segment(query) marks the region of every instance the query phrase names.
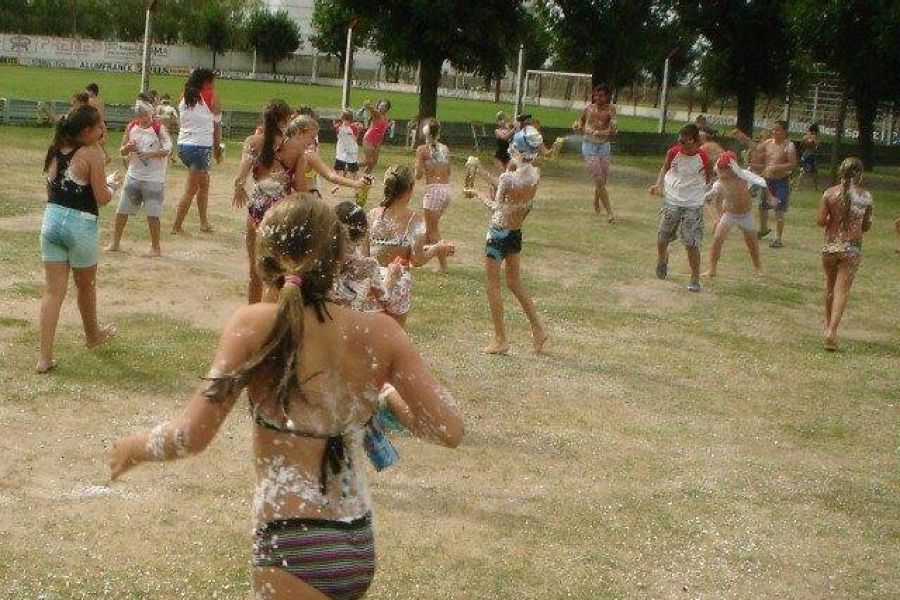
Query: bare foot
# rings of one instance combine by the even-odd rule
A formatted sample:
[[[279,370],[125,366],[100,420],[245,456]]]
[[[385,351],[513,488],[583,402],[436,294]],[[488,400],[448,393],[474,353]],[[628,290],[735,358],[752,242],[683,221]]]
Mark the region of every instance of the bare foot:
[[[545,332],[547,331],[542,329],[538,331],[533,331],[533,350],[535,354],[541,354],[544,346],[549,337],[549,333]]]
[[[212,233],[215,231],[214,230],[211,226],[207,224],[208,225],[201,226],[199,230],[200,232],[205,233]]]
[[[89,349],[95,349],[112,339],[116,335],[118,328],[116,324],[110,324],[101,328],[97,338],[93,340],[88,340],[85,345]]]
[[[445,268],[444,268],[436,267],[433,272],[436,274],[445,275],[449,274],[449,270]]]
[[[57,365],[55,361],[51,360],[48,361],[44,360],[39,360],[35,368],[35,374],[49,374],[55,369]]]
[[[836,336],[836,332],[829,332],[826,330],[824,345],[825,349],[829,351],[836,351],[838,348],[837,340]]]
[[[174,228],[170,231],[172,235],[184,235],[185,233],[183,229],[181,228]]]
[[[104,251],[107,252],[116,252],[120,251],[120,247],[112,243],[104,247]]]
[[[758,278],[762,278],[766,277],[766,273],[762,270],[756,270],[756,275]]]
[[[616,222],[616,217],[613,215],[609,215],[607,219],[608,223],[610,223],[611,224]]]
[[[715,278],[716,276],[716,272],[712,270],[708,270],[702,273],[701,272],[701,277],[706,277]]]
[[[483,352],[488,354],[507,355],[509,350],[508,344],[504,343],[499,343],[495,341],[481,350]]]
[[[142,254],[143,257],[152,258],[156,258],[161,256],[161,250],[152,248],[150,250]]]

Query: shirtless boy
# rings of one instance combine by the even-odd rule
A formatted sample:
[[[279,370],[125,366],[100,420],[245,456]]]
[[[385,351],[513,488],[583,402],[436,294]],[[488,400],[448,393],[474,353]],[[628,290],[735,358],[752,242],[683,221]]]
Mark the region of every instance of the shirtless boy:
[[[782,238],[785,221],[785,214],[789,208],[790,188],[790,175],[797,165],[797,157],[794,145],[788,138],[787,123],[779,120],[774,123],[771,130],[771,137],[760,144],[765,152],[765,167],[762,173],[766,180],[769,188],[778,200],[774,207],[776,222],[776,238],[768,245],[772,248],[783,248]],[[766,235],[769,231],[767,227],[768,205],[762,200],[759,205],[760,223],[760,236]]]
[[[769,201],[774,207],[776,199],[766,187],[766,180],[760,176],[740,167],[735,153],[731,151],[720,153],[715,168],[718,178],[705,198],[708,205],[714,205],[718,200],[722,205],[722,210],[718,217],[713,241],[710,251],[709,269],[702,275],[710,277],[716,277],[716,270],[723,246],[732,226],[736,226],[740,228],[749,251],[752,263],[758,275],[763,275],[760,262],[756,223],[752,211],[751,187],[757,186],[765,190]]]
[[[617,132],[615,107],[609,103],[609,91],[605,86],[601,85],[594,88],[591,104],[586,107],[578,121],[573,126],[574,131],[583,133],[582,152],[587,170],[594,180],[594,210],[599,215],[601,203],[607,215],[608,222],[612,223],[615,219],[606,187],[607,178],[610,166],[611,148],[610,140]]]

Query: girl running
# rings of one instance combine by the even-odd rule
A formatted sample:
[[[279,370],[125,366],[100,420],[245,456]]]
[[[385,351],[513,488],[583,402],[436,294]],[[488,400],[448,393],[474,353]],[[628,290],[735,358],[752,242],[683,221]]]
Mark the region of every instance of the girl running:
[[[540,172],[533,164],[543,142],[541,135],[533,126],[527,126],[514,135],[510,147],[511,158],[508,169],[497,178],[485,173],[481,176],[486,178],[496,191],[490,196],[478,192],[477,197],[492,211],[485,252],[485,265],[487,293],[494,331],[494,340],[483,351],[490,354],[508,354],[509,348],[503,317],[503,306],[500,291],[500,269],[505,262],[507,286],[520,303],[531,325],[533,349],[536,354],[541,353],[549,335],[541,323],[529,293],[521,282],[519,270],[522,245],[521,227],[531,210],[540,179]]]
[[[422,132],[426,142],[417,148],[415,174],[417,180],[424,178],[426,183],[426,190],[422,200],[423,215],[425,220],[426,242],[432,245],[441,239],[439,226],[440,220],[451,199],[449,181],[452,169],[450,152],[447,146],[439,141],[441,128],[440,123],[435,119],[426,119],[422,127]],[[438,273],[447,274],[447,257],[438,255],[439,264]]]
[[[253,423],[252,457],[257,481],[253,509],[257,525],[254,533],[252,586],[256,598],[362,598],[372,581],[375,561],[372,510],[360,451],[366,423],[372,418],[377,390],[389,380],[403,395],[413,416],[411,433],[452,448],[459,444],[464,431],[460,412],[450,393],[438,384],[401,328],[384,314],[356,312],[334,304],[327,299],[341,259],[343,234],[333,210],[320,200],[292,198],[278,203],[267,214],[258,232],[261,273],[270,293],[264,302],[239,308],[224,327],[209,374],[181,415],[152,429],[126,436],[114,442],[109,459],[112,481],[142,462],[172,460],[198,453],[208,446],[245,388]]]
[[[62,303],[66,294],[70,269],[77,289],[77,297],[88,348],[95,348],[110,339],[117,332],[114,325],[99,327],[96,311],[96,268],[98,256],[98,206],[107,204],[120,186],[114,174],[109,181],[104,173],[105,157],[98,144],[106,129],[98,110],[88,104],[75,108],[57,122],[53,141],[48,149],[44,164],[47,180],[48,200],[43,219],[40,238],[46,285],[40,308],[39,356],[35,369],[40,375],[54,370],[53,344]]]
[[[378,162],[381,147],[385,136],[390,126],[390,122],[387,118],[387,114],[391,107],[390,101],[386,100],[381,100],[374,108],[368,100],[364,107],[369,112],[371,119],[368,128],[365,133],[363,139],[363,148],[366,161],[364,171],[367,174],[371,174],[375,168]]]
[[[262,296],[262,284],[256,269],[256,231],[267,210],[277,202],[293,192],[294,184],[294,173],[284,155],[284,133],[290,121],[291,111],[286,102],[277,99],[270,102],[263,113],[263,128],[244,140],[239,172],[234,181],[234,194],[232,203],[235,208],[249,207],[245,238],[249,268],[248,303],[260,302]],[[252,180],[251,192],[248,199],[246,184],[248,177]]]
[[[873,206],[872,195],[862,186],[863,164],[858,158],[850,157],[841,162],[838,173],[841,183],[825,191],[817,213],[816,222],[825,231],[825,244],[822,251],[822,262],[826,277],[824,346],[828,350],[833,351],[838,349],[837,330],[847,304],[850,289],[861,261],[862,235],[869,230],[872,222]]]
[[[369,225],[368,254],[375,258],[385,272],[394,262],[401,268],[401,274],[398,282],[399,290],[395,310],[390,314],[404,327],[410,307],[410,294],[412,286],[411,266],[422,266],[435,257],[451,255],[455,252],[455,246],[451,243],[441,240],[426,246],[425,226],[422,215],[408,206],[415,186],[413,172],[406,166],[392,165],[386,169],[384,180],[384,198],[380,207],[370,211],[368,215]]]

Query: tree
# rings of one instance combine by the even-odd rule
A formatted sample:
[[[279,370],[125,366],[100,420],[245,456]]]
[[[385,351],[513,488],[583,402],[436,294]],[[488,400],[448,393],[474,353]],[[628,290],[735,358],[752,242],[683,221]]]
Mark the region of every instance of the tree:
[[[523,11],[521,0],[482,0],[462,5],[455,0],[384,0],[380,2],[359,2],[352,0],[317,0],[317,9],[322,19],[330,18],[343,27],[329,25],[327,30],[332,32],[327,41],[314,39],[315,47],[334,54],[340,39],[345,41],[347,17],[352,14],[360,18],[360,31],[355,36],[359,42],[382,54],[385,63],[406,66],[420,65],[419,116],[424,117],[437,115],[437,93],[443,64],[446,60],[459,70],[490,76],[502,69],[506,59],[506,49],[511,45],[518,47]]]
[[[614,89],[631,83],[644,66],[646,45],[651,25],[667,17],[659,11],[663,3],[650,0],[546,0],[538,3],[538,11],[552,32],[559,66],[571,70],[591,73],[592,85],[606,84]]]
[[[277,73],[277,62],[288,57],[301,46],[300,30],[297,24],[293,21],[285,10],[280,10],[274,13],[263,10],[257,10],[250,14],[246,30],[248,41],[251,47],[255,48],[265,61],[272,62],[273,68],[273,73]]]
[[[896,43],[900,36],[900,5],[894,0],[825,0],[811,4],[797,0],[791,0],[788,9],[792,26],[801,41],[801,46],[840,75],[856,108],[861,159],[868,170],[873,166],[873,136],[874,122],[879,103],[887,99],[896,100],[900,95],[900,46]]]
[[[678,0],[677,9],[685,25],[695,29],[708,41],[709,49],[701,61],[702,79],[718,94],[736,96],[738,113],[738,128],[750,133],[753,129],[757,96],[761,93],[776,95],[784,93],[789,76],[794,44],[783,12],[786,0],[747,0],[740,2],[725,0]]]
[[[216,69],[216,56],[231,47],[234,37],[232,23],[233,17],[224,6],[217,2],[210,2],[203,8],[198,25],[198,43],[212,51],[212,70]]]

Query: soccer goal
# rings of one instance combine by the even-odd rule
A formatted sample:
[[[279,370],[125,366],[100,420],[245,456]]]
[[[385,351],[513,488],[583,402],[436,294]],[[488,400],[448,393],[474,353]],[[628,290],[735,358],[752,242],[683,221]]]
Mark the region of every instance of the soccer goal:
[[[541,70],[526,70],[523,93],[523,104],[527,105],[560,107],[566,109],[579,108],[591,100],[591,74]]]

